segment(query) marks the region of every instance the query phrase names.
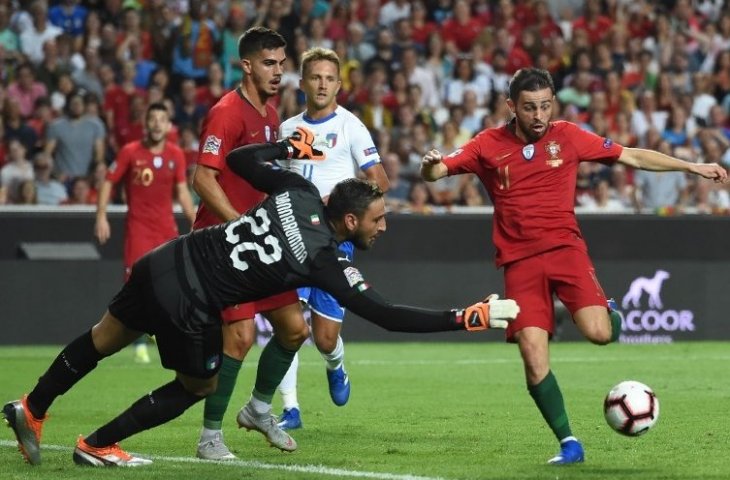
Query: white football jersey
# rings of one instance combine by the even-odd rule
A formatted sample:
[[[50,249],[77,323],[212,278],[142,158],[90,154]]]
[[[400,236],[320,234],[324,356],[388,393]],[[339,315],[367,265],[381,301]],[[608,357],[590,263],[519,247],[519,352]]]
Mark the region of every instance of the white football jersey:
[[[339,105],[332,114],[322,119],[316,120],[310,118],[303,112],[283,122],[280,127],[279,138],[286,138],[294,132],[297,126],[304,126],[315,133],[314,148],[324,152],[326,159],[321,161],[303,160],[295,160],[280,162],[288,169],[298,173],[312,182],[318,189],[322,197],[328,196],[338,182],[357,175],[356,167],[363,171],[380,162],[380,157],[368,129],[356,116]]]

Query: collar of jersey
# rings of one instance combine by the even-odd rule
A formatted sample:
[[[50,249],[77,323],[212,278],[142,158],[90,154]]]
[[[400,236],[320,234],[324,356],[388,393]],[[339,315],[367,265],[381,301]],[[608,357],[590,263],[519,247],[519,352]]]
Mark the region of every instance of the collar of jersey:
[[[329,115],[320,119],[314,119],[305,114],[303,116],[303,120],[308,123],[311,124],[320,124],[325,122],[333,118],[337,115],[337,111],[335,110]]]

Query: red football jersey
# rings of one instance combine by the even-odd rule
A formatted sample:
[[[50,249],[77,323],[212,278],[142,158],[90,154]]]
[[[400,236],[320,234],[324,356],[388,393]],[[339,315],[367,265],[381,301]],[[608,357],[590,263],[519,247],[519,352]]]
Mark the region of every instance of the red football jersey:
[[[263,116],[240,94],[240,88],[226,94],[209,112],[204,121],[199,149],[198,164],[213,168],[220,172],[217,180],[234,208],[241,214],[264,199],[264,194],[255,189],[247,182],[228,168],[225,157],[231,150],[247,144],[273,142],[277,140],[279,124],[279,118],[275,108],[271,104],[266,104],[267,116]],[[218,224],[223,222],[201,202],[194,225],[196,229]]]
[[[571,122],[557,121],[551,123],[546,134],[538,142],[526,144],[515,135],[507,125],[482,131],[462,147],[444,159],[449,175],[474,172],[486,187],[494,205],[493,238],[496,249],[496,262],[498,266],[558,247],[570,244],[585,247],[574,212],[574,201],[578,164],[582,161],[616,162],[624,148],[610,140],[584,130]]]
[[[176,185],[186,181],[186,164],[183,150],[173,143],[167,141],[161,154],[153,154],[138,140],[124,146],[119,152],[115,161],[110,168],[105,178],[115,184],[123,178],[128,207],[126,219],[125,254],[125,265],[129,266],[145,253],[178,235],[177,225],[172,211]]]

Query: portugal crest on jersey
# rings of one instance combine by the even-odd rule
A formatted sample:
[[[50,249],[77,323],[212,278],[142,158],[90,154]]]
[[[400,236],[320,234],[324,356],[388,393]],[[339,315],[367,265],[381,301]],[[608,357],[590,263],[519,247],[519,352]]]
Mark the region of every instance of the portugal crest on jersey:
[[[564,162],[559,156],[561,149],[561,145],[554,141],[549,141],[545,146],[545,150],[550,157],[545,163],[551,167],[556,168],[560,166]]]

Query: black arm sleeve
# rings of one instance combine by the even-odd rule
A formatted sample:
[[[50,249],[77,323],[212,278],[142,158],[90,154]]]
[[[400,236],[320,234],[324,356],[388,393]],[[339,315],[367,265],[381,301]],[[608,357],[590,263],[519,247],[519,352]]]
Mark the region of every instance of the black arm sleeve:
[[[365,282],[358,270],[345,259],[324,251],[314,260],[315,267],[310,276],[318,287],[328,292],[337,299],[341,305],[365,319],[389,331],[421,333],[460,330],[465,330],[461,316],[457,316],[457,312],[449,310],[434,310],[402,305],[393,305],[378,294]]]
[[[309,182],[299,175],[293,172],[281,169],[280,165],[274,164],[275,160],[287,158],[288,152],[285,146],[278,143],[265,143],[247,145],[233,150],[226,157],[227,164],[232,171],[246,180],[257,190],[270,194],[276,191],[301,186],[310,186]]]

